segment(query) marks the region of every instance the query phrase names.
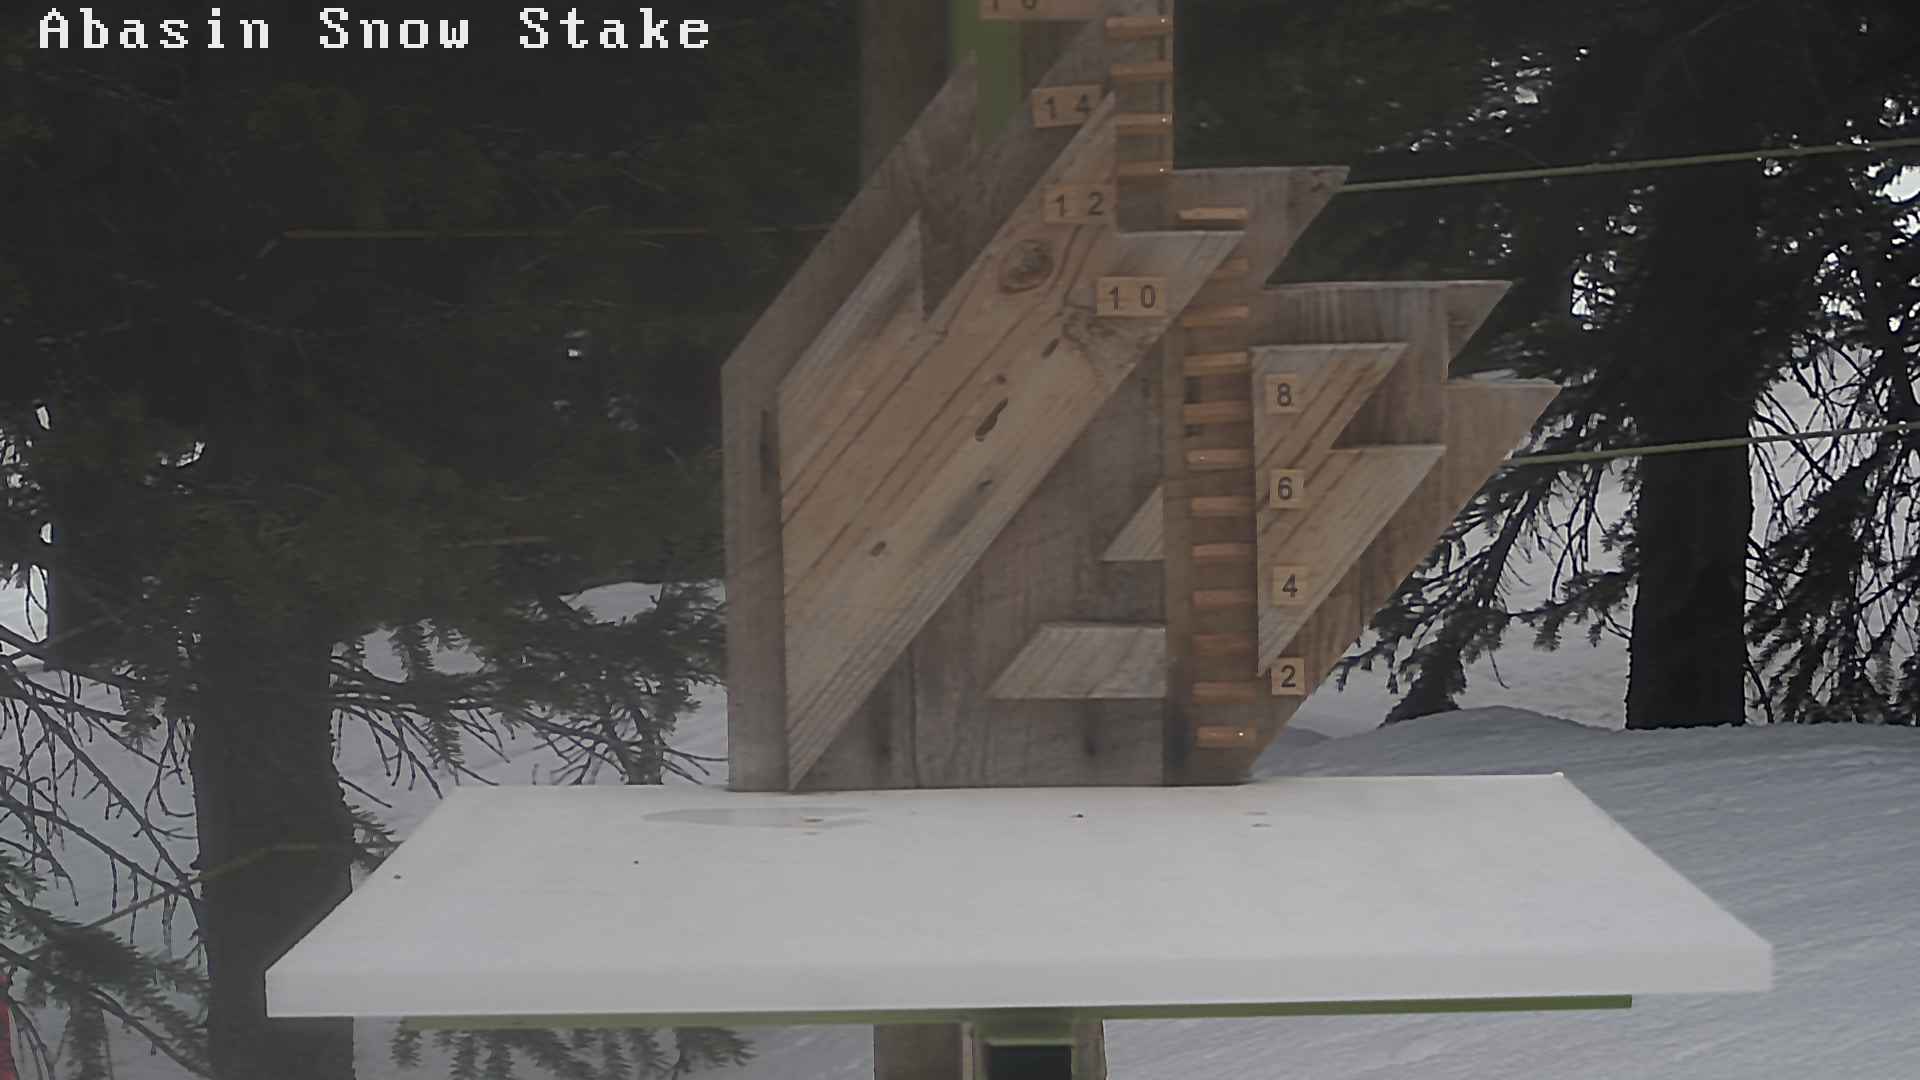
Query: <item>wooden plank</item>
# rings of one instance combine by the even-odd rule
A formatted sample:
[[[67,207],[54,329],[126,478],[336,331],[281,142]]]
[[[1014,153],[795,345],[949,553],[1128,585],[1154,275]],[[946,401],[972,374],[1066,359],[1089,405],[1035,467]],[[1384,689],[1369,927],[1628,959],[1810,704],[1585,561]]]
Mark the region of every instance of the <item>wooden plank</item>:
[[[1448,417],[1446,454],[1427,479],[1441,488],[1436,504],[1409,504],[1401,508],[1373,542],[1362,559],[1294,637],[1297,652],[1306,661],[1310,678],[1318,683],[1364,631],[1368,619],[1429,554],[1461,506],[1469,502],[1504,457],[1525,438],[1533,424],[1559,391],[1552,383],[1518,380],[1487,381],[1455,380],[1446,386],[1441,397]]]
[[[1258,347],[1252,350],[1251,383],[1268,405],[1253,411],[1255,466],[1261,470],[1288,469],[1313,472],[1407,349],[1403,343],[1364,343],[1360,344]],[[1285,413],[1275,408],[1274,380],[1286,379],[1291,405]]]
[[[1175,74],[1174,62],[1170,60],[1150,60],[1152,61],[1121,62],[1113,64],[1109,72],[1110,79],[1117,84],[1172,81]]]
[[[1096,19],[1105,14],[1105,0],[979,0],[979,17],[985,21],[1023,21]]]
[[[1208,725],[1195,729],[1195,744],[1202,749],[1238,749],[1255,745],[1259,735],[1258,729],[1250,726],[1240,726]],[[1213,703],[1239,702],[1251,702],[1258,699],[1236,697],[1228,699],[1211,699]]]
[[[1193,562],[1222,562],[1251,564],[1257,560],[1257,549],[1255,545],[1242,543],[1212,543],[1193,545],[1191,557]]]
[[[778,393],[782,378],[908,222],[919,204],[916,195],[934,180],[960,168],[972,143],[977,84],[971,64],[957,71],[914,126],[878,166],[860,192],[737,347],[722,369],[725,533],[727,582],[729,785],[739,790],[776,790],[788,787],[785,717],[785,657],[778,415]]]
[[[1041,220],[1039,187],[1025,212],[1012,217],[984,259],[965,275],[917,339],[899,386],[858,430],[821,484],[791,510],[787,522],[789,741],[795,768],[803,775],[878,678],[941,604],[1162,330],[1165,320],[1128,320],[1103,335],[1086,334],[1076,322],[1090,315],[1071,300],[1098,276],[1165,277],[1169,308],[1178,311],[1239,239],[1234,233],[1121,233],[1090,227],[1046,226]],[[1112,155],[1111,99],[1069,149],[1045,183],[1085,182],[1102,174]]]
[[[1243,323],[1249,318],[1251,309],[1245,304],[1211,306],[1192,310],[1180,316],[1180,324],[1186,328],[1197,328],[1230,326]]]
[[[1251,659],[1257,650],[1257,641],[1250,636],[1231,634],[1204,634],[1193,636],[1192,647],[1196,655],[1215,657],[1226,656],[1243,656]]]
[[[1346,574],[1446,451],[1442,445],[1369,447],[1330,452],[1312,474],[1309,484],[1319,494],[1314,513],[1262,512],[1257,543],[1262,567],[1300,569],[1297,593],[1282,594],[1274,575],[1263,575],[1260,618],[1260,667],[1264,670],[1283,653],[1300,627]]]
[[[1188,500],[1191,515],[1200,518],[1248,518],[1254,516],[1255,510],[1254,500],[1249,496],[1197,496]]]
[[[905,189],[919,204],[924,250],[923,291],[929,304],[938,303],[1052,166],[1075,133],[1072,128],[1038,129],[1027,110],[1018,112],[991,143],[970,145],[965,156]],[[955,782],[933,762],[961,757],[929,752],[952,729],[975,731],[987,723],[984,711],[960,709],[921,716],[916,690],[966,681],[946,678],[942,671],[916,671],[913,658],[904,656],[886,675],[803,784],[827,789],[935,786]],[[1020,29],[1023,86],[1099,85],[1112,59],[1100,24],[1030,23]],[[1033,751],[1019,776],[1038,780],[1076,767],[1110,782],[1134,782],[1146,773],[1121,739],[1098,755],[1085,752],[1083,739],[1048,738],[1031,739],[1009,753]],[[1023,613],[1011,632],[999,629],[1000,606],[983,604],[994,611],[987,624],[991,636],[1014,649],[1035,624]],[[1145,10],[1154,0],[1112,0],[1116,11]],[[987,666],[977,672],[979,693],[999,668]],[[1153,619],[1159,612],[1126,610],[1114,613],[1129,618]],[[1086,528],[1104,520],[1083,504]],[[980,653],[963,645],[946,652],[976,658]],[[1125,592],[1124,582],[1105,582],[1108,590]],[[1021,705],[1015,709],[1023,715],[1041,706]],[[1122,726],[1110,717],[1102,722],[1117,731]],[[1104,490],[1129,498],[1110,482]],[[967,772],[964,779],[984,778],[985,772]],[[1007,657],[987,658],[981,664],[1003,663]],[[924,663],[944,662],[936,651]],[[1063,616],[1106,613],[1062,611]],[[1138,709],[1127,703],[1106,709]],[[1043,587],[1059,576],[1038,579]]]
[[[1194,698],[1197,703],[1207,704],[1242,703],[1256,703],[1266,698],[1267,688],[1263,683],[1256,681],[1243,682],[1200,682],[1194,686]]]
[[[1114,16],[1107,19],[1105,25],[1108,36],[1115,40],[1140,40],[1170,36],[1174,29],[1174,20],[1168,17],[1147,15],[1143,16]]]
[[[1162,559],[1163,543],[1162,526],[1164,489],[1156,487],[1151,495],[1139,508],[1104,552],[1102,559],[1107,562],[1152,562]]]
[[[1186,357],[1183,362],[1184,374],[1189,377],[1201,377],[1245,374],[1251,369],[1251,353],[1245,349],[1235,351],[1198,354]]]
[[[1192,595],[1192,605],[1197,610],[1215,611],[1222,610],[1234,610],[1253,607],[1258,602],[1254,590],[1234,589],[1213,589],[1211,590],[1196,590]]]
[[[1253,411],[1250,401],[1219,401],[1183,406],[1182,416],[1185,423],[1191,425],[1228,424],[1244,424],[1252,421]]]
[[[883,382],[897,351],[906,345],[924,321],[921,282],[921,232],[917,218],[910,220],[835,315],[781,381],[779,400],[781,474],[793,479],[808,475],[807,467],[834,431],[835,418],[854,412],[875,384]]]
[[[1250,274],[1251,264],[1250,260],[1244,256],[1237,256],[1227,260],[1208,280],[1214,282],[1231,281],[1246,277]]]
[[[1187,451],[1186,457],[1188,468],[1193,471],[1226,471],[1251,469],[1253,464],[1252,454],[1251,450],[1227,449],[1203,449]]]
[[[1036,628],[1046,622],[1093,619],[1143,623],[1161,621],[1161,577],[1151,564],[1103,564],[1097,558],[1160,481],[1161,409],[1158,382],[1135,369],[915,639],[868,702],[802,783],[802,787],[1073,785],[1159,784],[1163,776],[1162,701],[992,701],[986,691]],[[927,214],[929,295],[938,299],[936,281],[955,282],[1045,172],[1072,132],[1071,128],[1003,136],[983,149],[979,173],[935,188]],[[1022,27],[1022,55],[1030,85],[1099,82],[1114,58],[1099,24],[1030,23]],[[905,698],[906,730],[867,724],[866,713],[882,695],[890,702]],[[1155,0],[1112,0],[1114,12],[1153,10]],[[1033,148],[1055,140],[1055,149],[1039,162]],[[1011,124],[1031,128],[1024,109]],[[1054,63],[1056,38],[1068,50]]]
[[[1160,700],[1166,693],[1165,664],[1166,635],[1164,626],[1075,623],[1043,625],[995,682],[990,696],[1005,700],[1060,699],[1067,700]]]
[[[1165,135],[1172,131],[1173,116],[1165,113],[1123,113],[1116,116],[1116,125],[1122,134],[1128,136],[1151,135]]]
[[[1347,169],[1334,167],[1265,167],[1257,168],[1183,169],[1174,174],[1165,192],[1166,222],[1176,223],[1181,209],[1208,207],[1246,208],[1246,241],[1236,254],[1247,262],[1232,261],[1222,268],[1224,288],[1209,289],[1201,302],[1224,302],[1256,294],[1292,249],[1297,240],[1345,182]]]
[[[1244,207],[1197,207],[1178,210],[1176,218],[1184,224],[1225,224],[1244,225],[1250,220],[1250,211]]]
[[[1173,162],[1169,160],[1123,162],[1117,166],[1116,173],[1120,178],[1135,179],[1166,179],[1173,171]]]

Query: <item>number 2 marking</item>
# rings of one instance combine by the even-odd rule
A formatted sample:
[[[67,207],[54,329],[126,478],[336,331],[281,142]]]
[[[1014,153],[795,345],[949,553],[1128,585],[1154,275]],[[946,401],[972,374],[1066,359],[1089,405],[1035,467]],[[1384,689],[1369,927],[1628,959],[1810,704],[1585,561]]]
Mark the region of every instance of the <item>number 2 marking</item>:
[[[1304,659],[1292,657],[1283,657],[1275,661],[1272,670],[1272,692],[1275,696],[1288,697],[1307,697],[1307,689],[1303,675],[1304,667]]]

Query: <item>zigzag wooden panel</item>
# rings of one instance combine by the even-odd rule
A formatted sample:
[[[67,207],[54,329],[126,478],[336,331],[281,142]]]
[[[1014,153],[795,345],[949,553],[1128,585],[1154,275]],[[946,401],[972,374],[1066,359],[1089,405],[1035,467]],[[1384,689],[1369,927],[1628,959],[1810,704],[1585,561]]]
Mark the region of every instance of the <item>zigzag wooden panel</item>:
[[[1163,0],[1052,0],[982,3],[984,18],[1088,20],[1004,131],[990,144],[971,141],[973,89],[964,71],[933,104],[727,366],[730,713],[736,786],[833,787],[1233,781],[1245,770],[1552,399],[1546,384],[1448,382],[1448,365],[1506,291],[1502,282],[1264,284],[1344,181],[1343,168],[1174,169],[1170,6]]]
[[[991,691],[992,697],[1013,700],[1156,700],[1165,697],[1165,627],[1110,624],[1045,624],[996,681]]]
[[[1049,186],[1092,182],[1113,175],[1115,106],[1110,97],[946,299],[840,421],[836,433],[795,473],[784,498],[783,550],[787,604],[788,746],[793,770],[804,776],[876,685],[1139,360],[1241,239],[1232,232],[1120,232],[1105,224],[1054,225],[1045,221]],[[830,397],[851,396],[839,386],[871,369],[854,346],[842,361],[794,371],[782,391],[801,398],[814,392],[794,385],[795,376],[831,380]],[[1103,279],[1125,279],[1111,294],[1162,312],[1145,318],[1101,318],[1108,290]],[[912,289],[883,287],[876,292],[910,301]],[[894,322],[890,315],[864,324],[882,328]]]

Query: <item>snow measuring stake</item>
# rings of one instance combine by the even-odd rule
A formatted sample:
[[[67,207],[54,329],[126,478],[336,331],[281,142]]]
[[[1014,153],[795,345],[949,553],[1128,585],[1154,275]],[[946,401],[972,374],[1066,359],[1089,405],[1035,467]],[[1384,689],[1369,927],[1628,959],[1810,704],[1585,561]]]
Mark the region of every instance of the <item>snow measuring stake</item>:
[[[799,789],[944,784],[1237,782],[1557,393],[1551,383],[1449,379],[1448,366],[1506,291],[1505,282],[1332,283],[1267,287],[1265,282],[1345,178],[1342,168],[1176,169],[1173,158],[1173,15],[1158,0],[980,0],[982,20],[1085,20],[1087,25],[992,146],[951,146],[970,76],[962,73],[909,134],[727,367],[733,734],[750,742],[743,786]]]
[[[1104,1078],[1101,1024],[1110,1019],[1625,1008],[1635,994],[1758,991],[1771,983],[1772,951],[1557,775],[1246,780],[1252,764],[1557,394],[1546,382],[1451,379],[1448,366],[1507,290],[1501,281],[1265,284],[1345,178],[1341,168],[1178,169],[1173,152],[1172,0],[977,0],[980,22],[1082,22],[1003,128],[983,122],[980,71],[961,64],[742,342],[724,368],[730,789],[520,786],[455,792],[374,875],[267,974],[271,1016],[399,1016],[424,1029],[876,1024],[876,1075],[940,1080]],[[657,866],[685,870],[661,890]]]

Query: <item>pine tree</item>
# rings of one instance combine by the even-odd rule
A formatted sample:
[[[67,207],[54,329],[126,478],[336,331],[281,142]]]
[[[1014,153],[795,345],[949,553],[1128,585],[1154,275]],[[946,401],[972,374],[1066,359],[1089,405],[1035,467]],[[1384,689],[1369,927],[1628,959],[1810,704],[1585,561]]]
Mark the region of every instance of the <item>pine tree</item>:
[[[56,53],[7,39],[0,157],[8,201],[0,216],[0,350],[23,359],[0,382],[0,569],[23,582],[44,571],[57,584],[73,636],[53,645],[9,635],[7,644],[118,693],[117,711],[16,678],[8,699],[34,702],[41,732],[153,725],[157,757],[191,762],[201,870],[229,870],[203,883],[193,911],[208,964],[204,1060],[216,1078],[352,1076],[351,1028],[345,1021],[266,1021],[261,972],[346,893],[354,857],[378,857],[370,817],[346,801],[331,757],[334,720],[367,724],[403,768],[462,770],[462,737],[529,729],[564,750],[574,780],[605,766],[631,784],[703,768],[666,743],[695,686],[718,677],[719,621],[705,582],[717,575],[717,467],[711,451],[718,360],[812,235],[751,232],[749,223],[824,220],[853,177],[852,145],[824,136],[852,124],[845,15],[801,3],[712,27],[728,49],[638,63],[626,53],[525,53],[503,34],[462,54],[325,53],[294,39],[261,53]],[[611,625],[586,618],[567,597],[595,583],[637,579],[662,583],[652,611]],[[296,228],[540,231],[520,238],[293,243],[281,234]],[[34,959],[23,979],[78,976],[73,994],[133,994],[134,958],[88,968]],[[684,1071],[744,1049],[694,1031],[664,1067]],[[375,631],[392,641],[405,677],[378,675],[362,644]],[[636,238],[623,230],[661,222],[708,227],[710,235]],[[98,1011],[75,1010],[75,1036],[98,1048]],[[435,650],[471,653],[478,670],[442,670]],[[186,868],[166,867],[149,885],[180,888]],[[155,1043],[193,1041],[169,1027]]]
[[[1457,370],[1503,369],[1559,381],[1567,388],[1536,434],[1541,451],[1599,450],[1749,434],[1777,386],[1807,382],[1835,416],[1866,424],[1912,416],[1914,329],[1895,282],[1911,281],[1911,209],[1886,195],[1884,156],[1773,161],[1342,196],[1283,271],[1299,279],[1498,276],[1518,283]],[[1355,182],[1910,136],[1915,118],[1914,14],[1904,5],[1865,0],[1834,5],[1777,0],[1730,9],[1710,3],[1584,6],[1404,4],[1217,5],[1185,21],[1187,48],[1206,51],[1187,104],[1194,164],[1225,164],[1292,145],[1292,161],[1357,160]],[[1352,663],[1397,662],[1406,693],[1392,719],[1452,708],[1470,662],[1498,648],[1518,623],[1551,648],[1569,626],[1633,637],[1628,713],[1634,727],[1744,722],[1748,692],[1784,719],[1801,719],[1834,694],[1860,696],[1875,647],[1912,654],[1917,586],[1909,485],[1917,441],[1911,432],[1828,448],[1788,499],[1775,501],[1771,543],[1750,552],[1749,454],[1734,450],[1514,470],[1497,477],[1458,520],[1441,549],[1374,622],[1375,637]],[[1555,568],[1556,594],[1539,610],[1513,611],[1504,600],[1505,578],[1518,555],[1543,553]],[[1596,503],[1608,475],[1623,475],[1635,501],[1624,519],[1608,519]]]

